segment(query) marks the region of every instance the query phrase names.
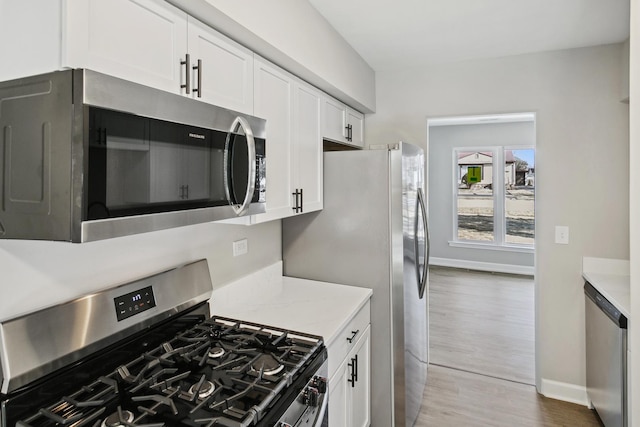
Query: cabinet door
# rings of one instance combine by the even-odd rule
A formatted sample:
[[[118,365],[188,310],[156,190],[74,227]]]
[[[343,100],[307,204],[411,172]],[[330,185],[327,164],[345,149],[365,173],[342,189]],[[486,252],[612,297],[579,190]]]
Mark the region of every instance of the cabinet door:
[[[303,190],[303,213],[310,212],[322,209],[323,205],[323,157],[321,127],[321,106],[322,100],[320,92],[300,81],[295,87],[294,112],[294,124],[295,128],[293,150],[293,172],[295,179],[294,186]]]
[[[266,213],[254,216],[255,223],[291,216],[293,212],[293,190],[291,164],[293,87],[294,83],[292,78],[282,70],[256,57],[254,61],[254,110],[256,116],[266,119],[266,156],[267,172]]]
[[[171,92],[181,93],[180,85],[184,78],[184,68],[179,65],[187,50],[187,14],[161,0],[67,0],[65,20],[63,27],[63,44],[67,49],[63,53],[63,66],[87,68]]]
[[[354,427],[366,427],[370,425],[370,330],[370,326],[367,329],[354,349],[353,353],[352,360],[357,360],[356,365],[356,379],[352,388],[350,382],[351,392],[351,403],[350,407],[351,417],[351,421],[350,425]]]
[[[348,398],[350,391],[348,394],[348,387],[352,387],[347,381],[350,377],[350,369],[345,361],[338,370],[334,376],[330,381],[329,388],[329,405],[328,409],[329,413],[329,426],[349,426]]]
[[[188,36],[188,48],[191,58],[191,85],[193,89],[202,90],[200,100],[244,113],[253,114],[253,56],[252,52],[222,35],[194,18],[189,17]],[[192,69],[198,65],[198,60],[202,61],[200,71]],[[194,97],[198,96],[198,92],[192,92]],[[199,78],[203,87],[199,89]]]
[[[364,115],[347,107],[346,113],[347,121],[347,125],[351,125],[350,135],[350,139],[348,143],[358,146],[363,147],[364,143]]]
[[[323,137],[340,142],[345,142],[345,137],[346,117],[345,115],[346,109],[345,105],[330,97],[324,97],[324,116]]]

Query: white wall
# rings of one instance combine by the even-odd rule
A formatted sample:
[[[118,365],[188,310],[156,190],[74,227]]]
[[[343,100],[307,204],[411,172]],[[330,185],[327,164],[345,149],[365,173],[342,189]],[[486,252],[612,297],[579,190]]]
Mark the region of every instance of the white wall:
[[[168,0],[173,4],[189,13],[269,60],[364,113],[375,111],[375,73],[353,48],[345,41],[311,5],[308,1],[292,0],[274,0],[264,1],[238,0],[234,1],[214,0]]]
[[[0,240],[0,319],[6,319],[29,311],[69,300],[94,291],[140,278],[188,262],[204,258],[208,259],[210,271],[215,288],[281,260],[281,221],[274,221],[260,225],[246,226],[209,223],[83,244],[41,241]],[[242,238],[248,238],[248,254],[236,257],[232,257],[232,242]]]
[[[494,145],[535,147],[535,124],[531,121],[526,122],[494,123],[435,126],[430,127],[428,154],[428,179],[431,184],[428,190],[431,251],[431,257],[447,260],[462,260],[493,265],[500,264],[512,266],[533,268],[534,263],[533,253],[513,252],[455,247],[449,245],[449,241],[453,240],[454,200],[453,147],[488,147]]]
[[[536,294],[537,374],[542,391],[584,402],[585,364],[583,282],[581,276],[581,260],[584,255],[626,259],[629,255],[629,232],[628,105],[619,102],[622,45],[605,46],[474,61],[394,72],[379,72],[376,77],[377,113],[366,117],[367,142],[372,145],[400,140],[410,141],[426,146],[426,118],[512,112],[535,112],[537,116],[536,174]],[[554,228],[557,224],[570,227],[570,245],[554,245]],[[548,385],[557,385],[554,392]]]
[[[630,178],[630,236],[631,312],[629,331],[629,346],[631,353],[627,359],[630,363],[631,395],[629,407],[631,414],[632,427],[640,427],[640,322],[637,321],[637,317],[640,312],[640,183],[634,172]],[[640,81],[638,77],[640,73],[640,0],[631,0],[630,51],[630,151],[629,160],[631,167],[635,168],[640,162],[640,102]]]

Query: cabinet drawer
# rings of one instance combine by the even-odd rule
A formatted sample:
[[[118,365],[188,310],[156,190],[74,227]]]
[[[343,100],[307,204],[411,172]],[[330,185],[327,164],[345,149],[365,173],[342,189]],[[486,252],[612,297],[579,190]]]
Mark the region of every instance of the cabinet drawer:
[[[370,300],[366,303],[343,329],[339,332],[337,338],[328,346],[329,368],[329,378],[332,378],[335,373],[349,353],[355,346],[365,331],[370,322]]]

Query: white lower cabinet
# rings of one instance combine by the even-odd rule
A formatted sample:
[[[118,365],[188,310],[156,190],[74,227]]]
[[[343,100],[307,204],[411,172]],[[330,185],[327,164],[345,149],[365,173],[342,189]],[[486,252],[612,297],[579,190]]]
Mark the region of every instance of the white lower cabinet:
[[[337,339],[329,347],[329,426],[360,427],[366,427],[370,425],[371,402],[370,389],[370,313],[369,303],[367,303],[343,330]]]

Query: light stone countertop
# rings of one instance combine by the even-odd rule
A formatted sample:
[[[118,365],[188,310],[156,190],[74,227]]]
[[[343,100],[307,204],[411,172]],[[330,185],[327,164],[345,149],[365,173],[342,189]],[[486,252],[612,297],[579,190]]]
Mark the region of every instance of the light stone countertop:
[[[326,345],[330,346],[340,332],[371,297],[373,291],[369,289],[282,276],[282,262],[273,265],[214,290],[210,302],[212,315],[220,316],[282,328],[294,331],[323,336]]]
[[[582,275],[584,279],[590,283],[609,301],[624,315],[628,318],[630,317],[630,278],[629,261],[625,260],[583,257],[583,270]]]

